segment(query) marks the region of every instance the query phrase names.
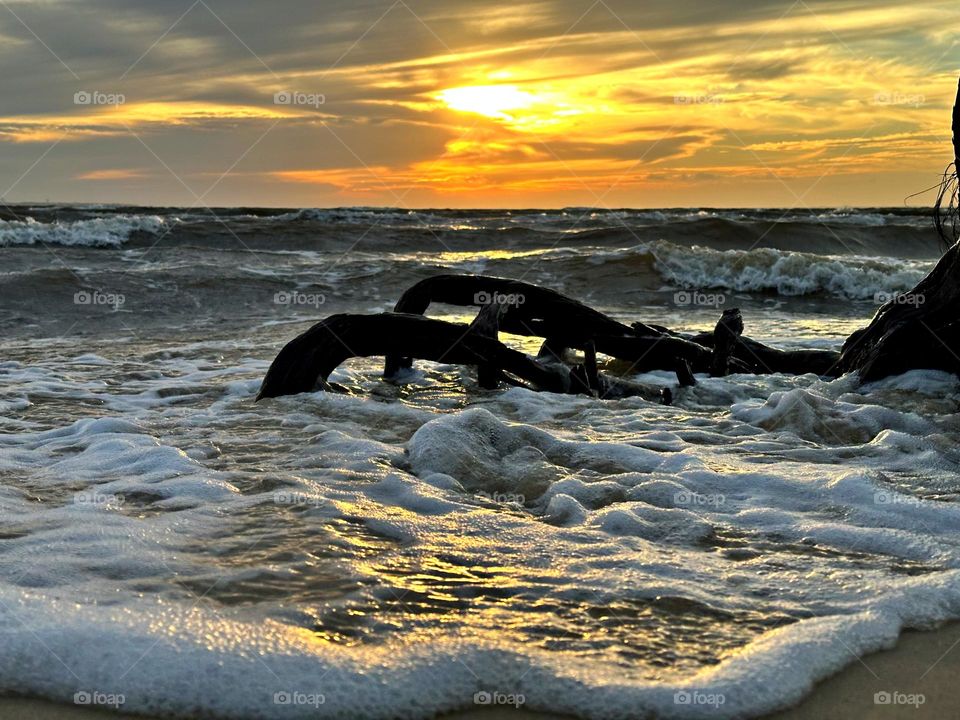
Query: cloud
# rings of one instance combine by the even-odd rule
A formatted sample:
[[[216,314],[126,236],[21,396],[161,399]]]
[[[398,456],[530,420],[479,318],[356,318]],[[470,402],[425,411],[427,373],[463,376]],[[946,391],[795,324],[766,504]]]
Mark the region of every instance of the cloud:
[[[76,176],[77,180],[111,181],[136,179],[149,177],[151,174],[139,169],[102,169],[81,173]]]
[[[652,181],[678,188],[678,201],[695,177],[764,177],[775,187],[769,168],[801,177],[819,170],[890,173],[897,157],[912,168],[935,174],[944,159],[936,149],[946,132],[960,50],[954,43],[960,15],[956,4],[933,1],[787,0],[607,0],[592,5],[566,0],[512,3],[479,0],[467,6],[438,1],[281,0],[266,6],[209,0],[191,6],[175,0],[8,2],[30,31],[10,16],[2,29],[0,95],[0,171],[18,177],[52,143],[59,143],[17,186],[21,195],[81,197],[92,189],[135,178],[145,201],[189,202],[181,181],[198,188],[233,166],[234,179],[217,186],[219,203],[288,204],[290,187],[317,191],[317,201],[362,199],[368,202],[429,201],[447,197],[489,200],[499,191],[513,204],[570,202],[570,193],[602,193],[615,184],[618,192],[648,190]],[[531,100],[522,107],[496,109],[496,92],[477,104],[444,102],[443,90],[507,85]],[[82,91],[124,95],[118,107],[77,106],[73,96]],[[276,105],[273,94],[284,91],[323,98],[323,103]],[[923,102],[878,102],[877,97],[921,97]],[[903,193],[899,178],[888,183],[890,198]]]

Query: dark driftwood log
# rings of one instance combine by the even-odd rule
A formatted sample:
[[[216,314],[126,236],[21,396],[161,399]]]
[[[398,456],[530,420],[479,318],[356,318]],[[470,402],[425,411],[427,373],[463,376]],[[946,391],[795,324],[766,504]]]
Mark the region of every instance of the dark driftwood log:
[[[500,322],[500,329],[513,334],[545,338],[558,356],[565,348],[584,349],[591,340],[598,352],[632,363],[634,371],[677,370],[679,361],[685,362],[695,373],[711,372],[714,355],[714,332],[686,337],[661,326],[637,323],[628,326],[561,293],[517,280],[487,276],[444,274],[420,281],[406,291],[395,306],[395,312],[423,314],[433,302],[464,306],[482,306],[496,298],[523,298],[524,302],[510,304]],[[740,337],[728,362],[728,371],[760,374],[773,372],[831,374],[839,357],[839,353],[823,350],[786,351],[769,347],[749,338]],[[385,375],[392,378],[401,367],[410,367],[410,359],[391,354],[385,365]]]
[[[862,380],[869,381],[915,369],[939,369],[960,375],[960,359],[957,354],[960,349],[960,244],[955,244],[946,253],[931,272],[910,292],[890,300],[879,309],[869,325],[851,334],[844,344],[839,364],[840,372],[858,371]]]
[[[328,389],[325,384],[330,373],[350,357],[379,356],[391,352],[434,361],[500,368],[539,386],[549,387],[554,380],[554,375],[522,353],[511,349],[495,340],[470,331],[470,326],[428,319],[418,315],[383,313],[374,315],[340,314],[326,318],[284,346],[271,365],[260,389],[257,399],[312,391],[318,388]]]
[[[815,349],[787,351],[767,346],[749,338],[741,336],[733,350],[733,357],[748,367],[748,372],[755,374],[781,373],[798,375],[808,373],[834,377],[839,375],[838,364],[840,353],[836,351]],[[689,337],[692,341],[709,347],[713,347],[714,333],[702,333]]]
[[[636,335],[631,328],[584,304],[555,291],[522,281],[489,276],[444,274],[422,280],[405,291],[394,307],[394,312],[403,313],[424,314],[431,303],[481,307],[497,302],[506,306],[508,311],[500,320],[500,330],[514,334],[567,338],[573,341],[585,342],[597,335]],[[537,332],[532,332],[526,325],[530,322],[538,322]],[[648,331],[641,334],[658,335],[658,331],[643,325]]]
[[[960,180],[957,175],[960,171],[960,84],[958,84],[957,101],[954,106],[952,120],[954,159],[953,164],[946,169],[934,207],[934,221],[939,236],[945,248],[948,248],[960,239],[960,221],[957,196],[960,191]],[[947,229],[949,224],[949,234]]]
[[[952,140],[954,152],[954,168],[956,172],[960,172],[960,81],[958,81],[958,89],[955,103],[953,108],[952,121]]]
[[[510,348],[489,335],[497,333],[495,313],[486,313],[472,325],[456,324],[409,314],[382,313],[373,315],[349,314],[334,315],[318,323],[283,347],[271,365],[260,388],[257,399],[307,392],[332,389],[326,378],[342,363],[352,357],[380,356],[393,353],[420,359],[477,366],[484,384],[489,385],[501,377],[515,384],[528,383],[535,389],[567,394],[587,394],[609,397],[641,396],[648,399],[665,401],[670,398],[657,389],[604,377],[596,373],[595,362],[572,367],[559,363],[542,362]]]
[[[592,342],[598,352],[633,363],[636,371],[675,369],[678,359],[686,360],[698,372],[706,372],[709,368],[712,350],[657,327],[638,323],[628,326],[578,301],[555,291],[520,281],[498,277],[448,274],[435,276],[418,282],[403,294],[395,307],[395,312],[423,314],[432,303],[480,307],[496,300],[506,300],[506,310],[500,321],[500,330],[517,335],[547,338],[558,354],[566,348],[584,350]],[[385,363],[385,376],[392,377],[400,367],[410,367],[410,359],[392,354]]]
[[[749,372],[756,374],[782,373],[789,374],[802,374],[811,373],[823,376],[838,376],[837,365],[841,353],[830,350],[796,350],[786,351],[770,347],[742,335],[743,321],[739,308],[724,311],[713,333],[704,333],[689,337],[693,341],[713,348],[710,375],[723,376],[729,373],[736,362],[746,365]]]
[[[506,306],[506,311],[500,320],[500,330],[513,334],[549,338],[566,347],[584,349],[589,342],[598,336],[637,337],[637,333],[629,327],[578,301],[551,290],[525,282],[503,278],[475,275],[454,275],[446,274],[432,277],[416,283],[403,294],[394,307],[394,312],[423,315],[431,303],[481,307],[497,302]],[[391,378],[401,367],[410,367],[410,358],[391,354],[386,359],[384,375]],[[656,338],[661,334],[654,328],[642,326],[642,334],[650,338]],[[636,349],[637,356],[642,355],[649,343]],[[701,351],[690,347],[686,354],[695,354]],[[606,350],[597,348],[608,355]]]
[[[714,340],[710,372],[711,376],[726,376],[729,372],[732,356],[742,334],[744,327],[742,316],[739,309],[729,309],[724,311],[713,332]]]
[[[952,244],[931,272],[909,292],[891,299],[879,309],[869,325],[853,333],[844,343],[838,368],[843,372],[858,371],[862,380],[869,381],[915,369],[940,369],[960,375],[960,280],[960,246],[955,237],[949,237]],[[960,168],[960,85],[953,111],[953,128],[954,172]],[[952,207],[955,203],[955,176],[948,172],[947,185]],[[946,240],[945,230],[941,227],[938,207],[938,228]]]

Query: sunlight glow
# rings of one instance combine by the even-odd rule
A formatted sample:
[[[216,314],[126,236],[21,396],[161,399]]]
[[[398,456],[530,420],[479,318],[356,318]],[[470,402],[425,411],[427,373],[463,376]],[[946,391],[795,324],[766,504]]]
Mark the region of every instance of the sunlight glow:
[[[487,85],[485,86],[470,86],[446,89],[440,92],[437,97],[453,110],[476,113],[493,118],[511,120],[515,117],[507,112],[529,108],[536,101],[536,97],[531,93],[521,90],[514,85]]]
[[[247,155],[234,183],[291,202],[343,205],[395,204],[400,197],[417,206],[560,206],[602,201],[614,205],[653,204],[790,204],[810,186],[806,204],[856,204],[884,202],[902,202],[905,188],[920,189],[933,184],[950,157],[943,133],[957,83],[949,62],[953,35],[937,17],[936,4],[925,0],[898,8],[842,7],[815,15],[801,7],[783,17],[712,19],[708,39],[698,24],[657,27],[640,43],[628,24],[595,12],[590,21],[558,35],[551,4],[521,0],[514,10],[491,19],[482,11],[464,10],[461,20],[481,34],[461,48],[418,46],[409,52],[376,54],[329,69],[290,71],[264,84],[257,67],[230,74],[227,93],[222,78],[192,82],[187,99],[130,85],[128,103],[112,106],[76,103],[71,93],[50,113],[0,115],[0,143],[125,143],[133,131],[151,145],[153,137],[222,131],[232,144],[209,173],[228,167],[269,127],[269,142]],[[907,24],[927,46],[924,56],[893,58],[897,48],[879,42]],[[138,173],[118,162],[76,175],[76,181],[124,184]],[[273,90],[323,91],[330,101],[322,108],[274,103]],[[196,144],[165,139],[167,146],[189,154]],[[508,43],[493,40],[502,31],[510,34]],[[544,34],[525,30],[543,24]]]

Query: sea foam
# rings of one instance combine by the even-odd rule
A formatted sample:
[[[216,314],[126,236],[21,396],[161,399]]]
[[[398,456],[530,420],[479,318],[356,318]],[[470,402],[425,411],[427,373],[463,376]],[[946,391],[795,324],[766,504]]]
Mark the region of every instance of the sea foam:
[[[155,215],[130,215],[118,214],[64,222],[39,222],[29,217],[19,220],[0,220],[0,246],[47,244],[65,246],[92,247],[118,247],[124,244],[134,232],[159,233],[174,219]]]

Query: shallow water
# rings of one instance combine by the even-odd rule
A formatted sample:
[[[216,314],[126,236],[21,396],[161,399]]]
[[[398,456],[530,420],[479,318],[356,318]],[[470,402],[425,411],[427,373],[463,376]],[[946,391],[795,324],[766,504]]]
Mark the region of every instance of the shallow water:
[[[101,222],[40,232],[43,241],[3,248],[0,359],[0,689],[67,700],[77,691],[122,694],[126,710],[241,717],[423,716],[489,700],[590,717],[635,717],[643,710],[679,717],[757,715],[798,699],[815,679],[894,639],[900,628],[960,617],[957,379],[923,370],[863,387],[852,377],[729,376],[677,392],[674,406],[477,388],[471,369],[420,362],[403,386],[381,381],[377,359],[349,361],[331,378],[351,389],[350,395],[311,394],[252,403],[262,375],[282,344],[328,312],[387,310],[405,286],[441,270],[481,271],[532,280],[571,293],[621,318],[696,330],[710,328],[724,307],[742,306],[749,336],[783,346],[834,347],[870,318],[877,294],[904,291],[934,263],[936,245],[912,247],[907,258],[827,246],[840,224],[865,244],[879,227],[923,236],[922,216],[883,211],[789,218],[757,246],[751,227],[777,218],[750,211],[721,217],[732,236],[692,250],[687,226],[719,221],[695,212],[627,216],[627,229],[655,239],[624,242],[623,218],[591,218],[588,240],[575,240],[577,215],[432,213],[425,219],[364,209],[270,215],[239,211],[227,224],[236,239],[176,210],[158,211],[159,225],[127,218],[109,243],[100,232],[118,209],[58,209],[60,223]],[[811,235],[826,218],[822,252],[788,248],[791,227]],[[431,315],[465,321],[464,310],[439,307]],[[524,232],[505,245],[499,227],[507,222]],[[649,373],[636,379],[670,386],[670,373]],[[510,343],[535,353],[537,341],[508,337]],[[50,208],[24,211],[51,225]]]

